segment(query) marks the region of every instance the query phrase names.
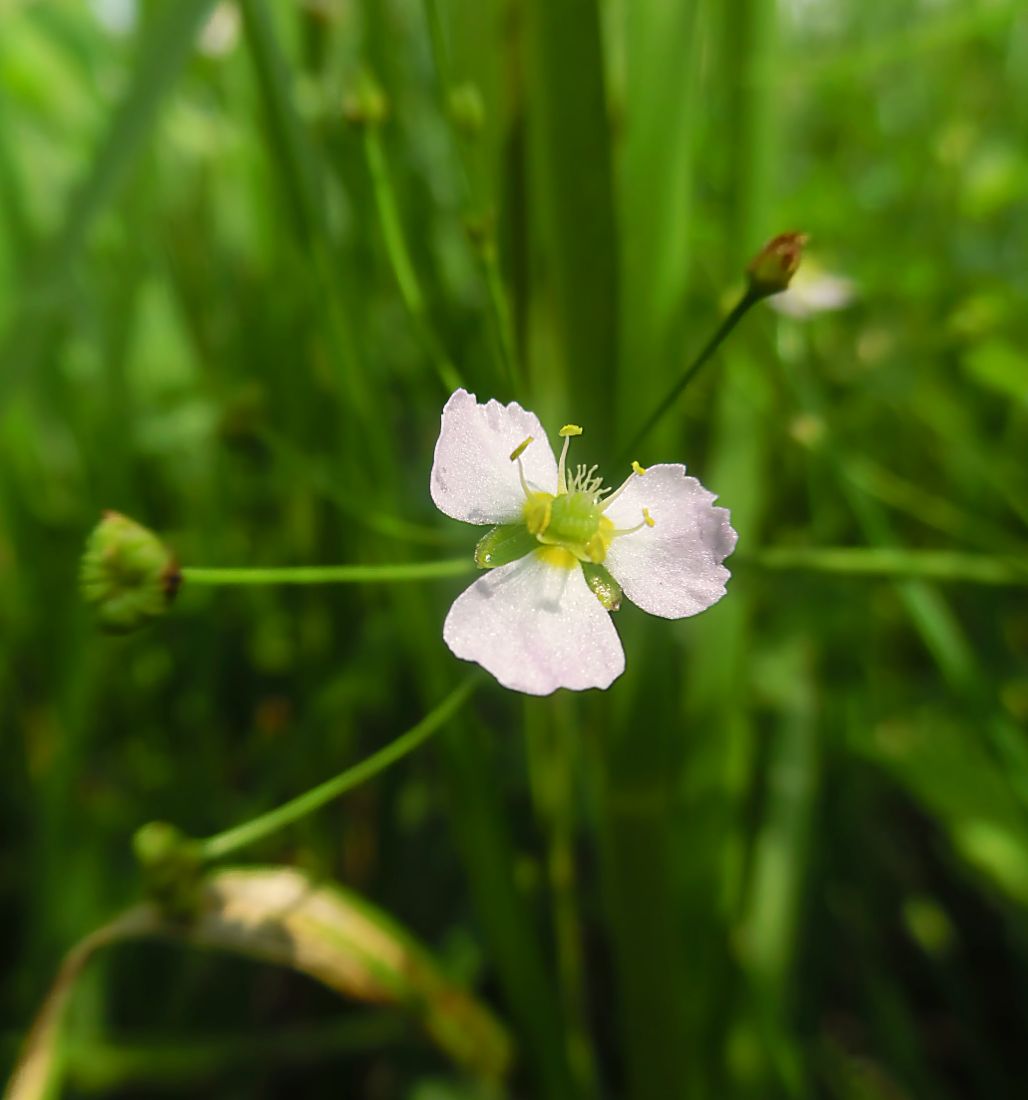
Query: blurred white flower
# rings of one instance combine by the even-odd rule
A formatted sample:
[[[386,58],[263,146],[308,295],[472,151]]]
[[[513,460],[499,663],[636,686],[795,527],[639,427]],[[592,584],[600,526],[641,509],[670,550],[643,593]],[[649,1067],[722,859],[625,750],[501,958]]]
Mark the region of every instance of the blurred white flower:
[[[459,388],[445,405],[431,476],[431,494],[436,505],[448,516],[468,523],[496,525],[480,542],[475,561],[490,570],[457,598],[444,621],[444,640],[457,657],[479,663],[508,689],[545,696],[557,689],[607,688],[624,670],[624,653],[610,614],[620,603],[620,592],[650,614],[673,619],[694,615],[721,599],[730,573],[721,563],[733,550],[737,537],[726,509],[712,506],[716,498],[678,464],[660,464],[645,470],[636,462],[627,480],[615,491],[603,488],[595,467],[567,469],[568,442],[582,430],[573,424],[562,427],[563,448],[558,462],[549,446],[538,418],[517,404],[478,403],[476,397]]]
[[[202,55],[212,58],[223,57],[230,53],[238,42],[240,29],[240,15],[236,4],[228,0],[219,0],[197,35],[197,49]],[[139,19],[139,0],[88,0],[88,5],[99,24],[112,36],[126,37],[136,29]]]
[[[233,50],[238,41],[240,29],[240,17],[238,7],[226,0],[222,0],[214,8],[200,32],[197,44],[200,53],[210,58],[218,58],[226,56]]]
[[[855,299],[857,291],[856,284],[849,278],[825,271],[807,260],[796,272],[787,289],[768,299],[768,304],[779,313],[800,320],[805,320],[819,313],[843,309]]]
[[[138,19],[137,0],[89,0],[89,6],[94,16],[106,32],[114,36],[127,36],[135,29]]]

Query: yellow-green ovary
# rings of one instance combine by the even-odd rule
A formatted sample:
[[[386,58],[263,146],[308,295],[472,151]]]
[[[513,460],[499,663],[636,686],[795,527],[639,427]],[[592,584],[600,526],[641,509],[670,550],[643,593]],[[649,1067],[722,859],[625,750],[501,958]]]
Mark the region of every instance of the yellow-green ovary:
[[[550,522],[545,534],[557,542],[586,545],[599,529],[601,515],[592,494],[581,492],[558,495],[553,501]]]
[[[539,512],[530,505],[525,508],[530,529],[545,544],[563,546],[580,560],[602,563],[613,536],[613,525],[602,513],[593,494],[584,491],[558,495],[548,502],[548,513],[544,527],[533,530],[532,520]]]

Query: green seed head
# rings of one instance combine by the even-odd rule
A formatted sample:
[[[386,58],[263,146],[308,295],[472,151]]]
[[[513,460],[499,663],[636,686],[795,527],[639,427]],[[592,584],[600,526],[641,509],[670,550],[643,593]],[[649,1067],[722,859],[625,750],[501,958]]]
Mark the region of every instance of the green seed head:
[[[166,917],[184,920],[195,915],[200,905],[201,865],[200,850],[197,842],[185,836],[175,826],[162,822],[151,822],[140,828],[133,838],[133,848],[142,873],[145,892],[160,908]]]
[[[598,531],[601,515],[594,494],[583,492],[573,492],[556,496],[552,503],[551,519],[546,534],[562,543],[587,544]]]
[[[175,558],[154,533],[132,520],[116,512],[108,511],[88,539],[80,568],[80,586],[84,599],[95,607],[102,627],[113,632],[130,631],[163,614],[177,591],[181,577]]]
[[[448,105],[451,117],[461,132],[469,138],[478,137],[485,121],[485,108],[481,93],[475,84],[465,83],[452,88],[448,98]]]

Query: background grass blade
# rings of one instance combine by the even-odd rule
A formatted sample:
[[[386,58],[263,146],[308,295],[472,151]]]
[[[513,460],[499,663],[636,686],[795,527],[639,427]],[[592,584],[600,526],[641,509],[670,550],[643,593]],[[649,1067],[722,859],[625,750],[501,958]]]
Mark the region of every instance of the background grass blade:
[[[69,201],[61,224],[24,289],[20,306],[0,346],[0,358],[6,365],[0,376],[0,404],[20,378],[32,372],[52,330],[55,315],[59,315],[76,260],[92,226],[117,196],[119,186],[153,132],[158,112],[174,86],[190,54],[203,19],[211,9],[215,0],[167,0],[158,6],[145,25],[133,74],[112,114],[110,123],[87,173]]]

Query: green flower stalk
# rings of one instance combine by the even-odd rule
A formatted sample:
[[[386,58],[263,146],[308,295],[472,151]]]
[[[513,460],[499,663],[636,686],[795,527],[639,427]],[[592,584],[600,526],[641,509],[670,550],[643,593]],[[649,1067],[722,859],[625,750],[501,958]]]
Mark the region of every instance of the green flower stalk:
[[[164,614],[177,593],[181,580],[181,573],[175,556],[153,532],[118,512],[107,511],[89,537],[80,565],[80,587],[84,599],[95,608],[100,624],[105,630],[115,633],[129,632]]]
[[[744,316],[756,303],[786,290],[800,265],[808,238],[803,232],[790,231],[776,236],[767,242],[748,264],[746,270],[747,283],[739,299],[700,352],[675,383],[634,435],[622,454],[622,459],[626,459],[659,421],[669,412],[684,389],[689,385]]]

